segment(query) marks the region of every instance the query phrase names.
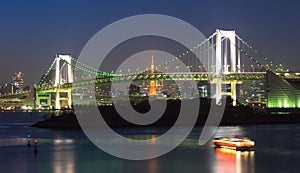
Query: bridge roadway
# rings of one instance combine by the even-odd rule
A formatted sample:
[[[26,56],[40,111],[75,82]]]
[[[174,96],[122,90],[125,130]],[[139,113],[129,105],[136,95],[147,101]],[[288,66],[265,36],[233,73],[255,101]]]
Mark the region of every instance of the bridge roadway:
[[[71,88],[76,89],[83,88],[95,85],[100,85],[107,84],[113,82],[133,81],[156,80],[172,80],[181,81],[179,80],[185,81],[190,80],[199,81],[212,80],[216,78],[221,78],[225,82],[236,81],[241,82],[245,80],[261,80],[265,78],[266,72],[247,72],[233,73],[221,75],[218,76],[213,73],[199,72],[178,72],[174,73],[157,73],[153,74],[131,75],[127,75],[111,77],[107,77],[99,78],[95,80],[89,80],[71,83],[67,83],[60,85],[56,87],[52,84],[47,84],[40,86],[36,86],[37,92],[56,92],[57,88],[62,89],[69,89]]]
[[[182,81],[191,80],[201,81],[207,80],[211,80],[215,78],[223,78],[224,82],[236,81],[240,83],[246,80],[262,80],[265,78],[266,72],[247,72],[233,73],[225,74],[222,76],[217,76],[213,73],[201,72],[178,72],[174,73],[162,73],[135,75],[126,75],[113,77],[109,77],[99,78],[95,80],[89,80],[71,83],[67,83],[60,85],[56,87],[52,84],[45,84],[41,86],[36,86],[36,91],[40,93],[44,93],[55,92],[59,88],[62,92],[62,90],[77,89],[88,87],[95,85],[101,85],[110,83],[114,81],[119,82],[125,81],[129,81],[158,80],[184,80]],[[292,73],[288,72],[275,73],[283,79],[296,79],[300,80],[300,73],[296,72]],[[21,93],[3,95],[0,95],[0,99],[11,100],[17,100],[14,98],[20,98],[23,96],[28,96],[28,92]]]

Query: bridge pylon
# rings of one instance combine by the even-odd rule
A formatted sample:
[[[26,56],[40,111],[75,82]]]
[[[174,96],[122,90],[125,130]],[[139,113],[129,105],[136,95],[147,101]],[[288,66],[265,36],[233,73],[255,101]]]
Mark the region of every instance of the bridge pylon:
[[[53,88],[48,90],[36,91],[36,105],[39,106],[50,106],[55,108],[56,109],[60,109],[63,107],[61,106],[66,106],[70,108],[72,105],[72,99],[71,88],[67,88],[61,87],[64,85],[73,83],[74,79],[72,63],[72,59],[71,55],[65,54],[57,54],[55,58],[53,63],[55,64],[54,69],[54,79]]]
[[[55,79],[54,86],[56,86],[60,85],[64,83],[73,83],[74,79],[73,78],[73,70],[71,64],[72,59],[71,55],[67,55],[57,54],[55,58],[56,63],[55,74]],[[62,78],[60,60],[64,60],[62,61],[66,62],[67,68],[67,75],[65,81],[62,80]]]
[[[241,68],[239,50],[237,54],[236,43],[236,35],[235,31],[228,31],[217,29],[216,32],[216,69],[215,73],[218,75],[222,73],[226,74],[235,73],[240,73]],[[223,82],[221,77],[216,84],[216,100],[217,104],[221,101],[222,95],[230,95],[233,101],[233,106],[237,106],[237,93],[236,91],[237,81],[233,80],[230,80],[230,88],[231,92],[227,93],[221,92],[221,85],[228,82],[224,81]],[[225,50],[222,49],[224,49],[222,45],[222,38],[224,38],[228,39],[230,44],[229,43],[230,49],[230,61],[228,64],[227,56],[227,39],[226,41],[226,46]],[[223,56],[222,57],[222,52],[226,52]]]
[[[241,67],[240,62],[240,55],[236,56],[237,51],[236,46],[236,36],[235,31],[228,31],[217,29],[216,32],[216,73],[225,72],[223,73],[236,72],[240,72]],[[224,38],[224,37],[229,40],[230,52],[230,64],[228,64],[226,55],[222,57],[223,46],[222,45],[222,38]],[[228,65],[231,68],[229,69],[228,70]],[[237,62],[238,60],[238,64]]]

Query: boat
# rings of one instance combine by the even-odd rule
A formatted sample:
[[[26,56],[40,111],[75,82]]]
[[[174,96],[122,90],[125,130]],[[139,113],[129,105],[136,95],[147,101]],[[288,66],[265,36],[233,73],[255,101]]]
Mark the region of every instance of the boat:
[[[213,142],[217,148],[225,148],[237,150],[250,150],[254,148],[255,144],[255,142],[247,137],[243,137],[235,136],[233,137],[229,136],[226,136],[222,137],[218,137],[214,138]]]

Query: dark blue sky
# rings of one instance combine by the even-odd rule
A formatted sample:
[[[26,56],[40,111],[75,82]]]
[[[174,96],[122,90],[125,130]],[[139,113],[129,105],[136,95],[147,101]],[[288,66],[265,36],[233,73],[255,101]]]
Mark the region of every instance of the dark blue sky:
[[[9,82],[11,73],[17,71],[22,71],[25,75],[26,84],[30,84],[37,83],[40,78],[50,65],[56,53],[70,53],[76,58],[86,42],[97,32],[105,26],[119,19],[133,15],[151,13],[170,15],[186,21],[193,25],[207,36],[214,32],[216,28],[227,29],[234,29],[243,38],[277,64],[281,63],[293,70],[300,71],[299,48],[300,32],[300,3],[295,0],[285,1],[253,0],[244,1],[242,0],[232,1],[228,0],[220,1],[215,0],[201,1],[200,0],[190,1],[137,0],[135,1],[119,0],[99,1],[55,0],[47,1],[22,1],[11,0],[5,2],[1,0],[0,7],[0,54],[1,58],[0,69],[0,83],[4,83]]]

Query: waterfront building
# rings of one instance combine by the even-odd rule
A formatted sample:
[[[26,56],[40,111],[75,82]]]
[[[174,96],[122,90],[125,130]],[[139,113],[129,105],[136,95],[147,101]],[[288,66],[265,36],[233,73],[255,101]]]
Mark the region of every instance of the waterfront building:
[[[265,91],[265,81],[263,80],[255,80],[251,81],[251,102],[256,103],[265,103],[265,96],[266,98]]]
[[[271,72],[267,72],[267,84],[266,82],[267,87],[266,91],[267,97],[267,107],[270,108],[300,108],[300,80],[293,79],[293,80],[284,79]]]
[[[23,91],[24,79],[24,74],[21,72],[16,72],[12,74],[11,79],[11,93],[18,93]]]

